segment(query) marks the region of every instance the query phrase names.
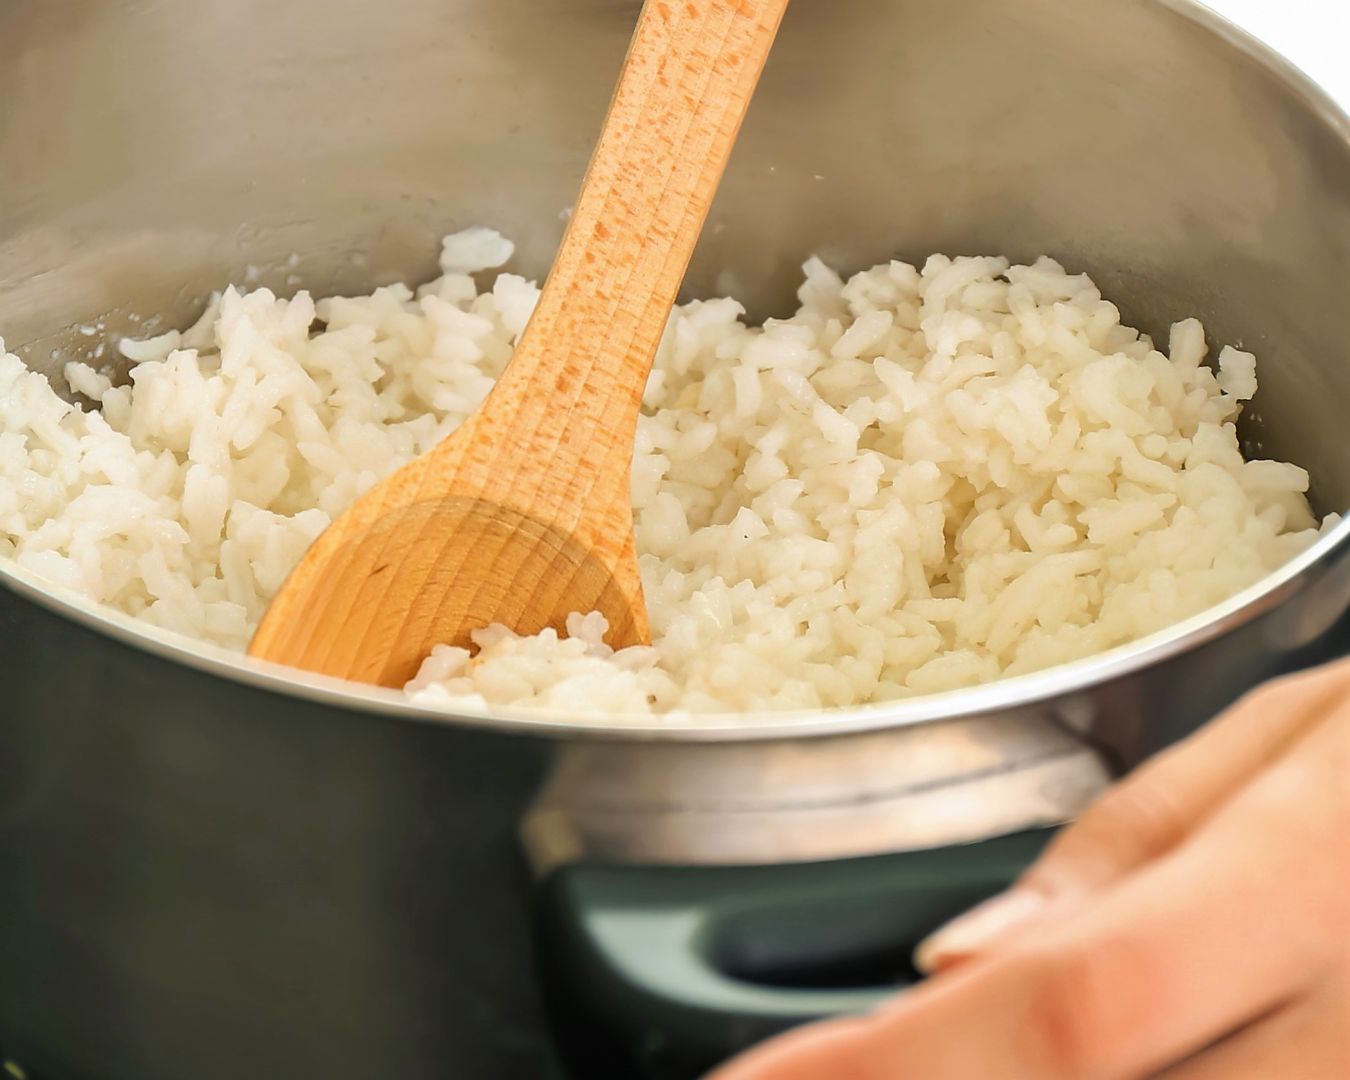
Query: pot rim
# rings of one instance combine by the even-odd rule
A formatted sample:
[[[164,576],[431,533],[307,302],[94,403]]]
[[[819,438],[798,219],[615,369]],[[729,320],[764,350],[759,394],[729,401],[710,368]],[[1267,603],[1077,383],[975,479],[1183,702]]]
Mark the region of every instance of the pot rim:
[[[237,683],[346,710],[412,721],[489,730],[510,734],[636,742],[748,742],[849,735],[1006,713],[1085,691],[1199,647],[1276,608],[1298,591],[1306,573],[1350,546],[1350,521],[1348,517],[1293,560],[1219,605],[1145,637],[1085,658],[985,685],[854,707],[764,713],[765,720],[746,720],[746,713],[708,714],[609,715],[581,720],[528,709],[451,710],[410,702],[401,691],[366,686],[263,662],[141,622],[132,616],[90,604],[72,590],[52,584],[11,563],[0,562],[0,586],[59,615],[135,649]]]
[[[1280,605],[1300,587],[1299,578],[1350,544],[1350,521],[1347,517],[1297,557],[1217,606],[1148,636],[1083,659],[985,685],[848,708],[774,713],[747,722],[746,714],[671,714],[572,719],[529,710],[451,711],[411,702],[399,691],[374,688],[265,663],[146,624],[130,616],[91,604],[73,591],[46,581],[5,559],[0,559],[0,586],[60,616],[135,649],[237,683],[346,710],[403,720],[489,730],[507,734],[645,742],[748,742],[858,734],[1012,711],[1089,689],[1191,650],[1234,630]],[[1197,0],[1140,0],[1148,5],[1204,28],[1276,78],[1317,119],[1337,132],[1350,147],[1350,117],[1330,95],[1293,63],[1260,40]]]

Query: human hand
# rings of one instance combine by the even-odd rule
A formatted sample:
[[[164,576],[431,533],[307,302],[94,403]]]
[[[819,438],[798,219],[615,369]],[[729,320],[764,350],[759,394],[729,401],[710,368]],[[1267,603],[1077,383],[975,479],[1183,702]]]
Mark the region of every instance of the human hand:
[[[919,963],[938,977],[867,1016],[826,1021],[775,1039],[716,1072],[710,1080],[976,1080],[1342,1080],[1350,1076],[1350,660],[1259,688],[1199,733],[1138,769],[1063,833],[1012,889],[937,932],[919,951]]]

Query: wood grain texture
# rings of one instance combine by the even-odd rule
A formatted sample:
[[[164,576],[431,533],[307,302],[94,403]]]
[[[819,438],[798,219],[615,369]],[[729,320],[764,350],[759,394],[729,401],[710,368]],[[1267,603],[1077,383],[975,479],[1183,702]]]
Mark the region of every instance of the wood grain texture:
[[[469,644],[469,632],[497,621],[525,634],[563,625],[569,613],[599,610],[609,619],[613,646],[648,642],[649,630],[633,542],[629,471],[641,396],[656,349],[787,0],[648,0],[642,11],[607,117],[556,261],[511,363],[478,412],[442,444],[367,492],[315,542],[274,599],[250,646],[251,655],[313,671],[389,686],[405,684],[435,643]]]

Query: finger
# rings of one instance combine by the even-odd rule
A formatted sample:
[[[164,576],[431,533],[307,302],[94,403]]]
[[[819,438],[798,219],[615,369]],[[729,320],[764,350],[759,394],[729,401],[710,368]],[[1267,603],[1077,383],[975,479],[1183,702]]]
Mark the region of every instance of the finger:
[[[749,1056],[744,1064],[721,1074],[720,1080],[794,1080],[804,1076],[905,1077],[946,1080],[996,1076],[1003,1080],[1104,1080],[1149,1075],[1210,1045],[1228,1033],[1296,998],[1345,947],[1347,868],[1334,856],[1350,815],[1346,807],[1346,762],[1336,760],[1335,739],[1317,741],[1273,768],[1196,834],[1062,922],[1038,924],[1033,934],[900,1000],[868,1021],[829,1028],[813,1043],[809,1034]],[[792,1053],[808,1055],[814,1073],[797,1069]]]
[[[924,972],[945,970],[991,948],[1009,932],[1037,918],[1054,917],[1143,864],[1171,850],[1256,775],[1281,756],[1312,725],[1320,721],[1350,695],[1350,665],[1348,661],[1271,683],[1251,694],[1204,729],[1148,763],[1116,786],[1059,836],[1011,890],[986,902],[937,932],[916,950],[915,963]]]
[[[1315,993],[1257,1022],[1183,1064],[1164,1073],[1158,1080],[1343,1080],[1350,1075],[1350,987],[1341,979]]]
[[[766,1043],[710,1074],[705,1080],[855,1080],[895,1080],[883,1071],[886,1052],[884,1042],[888,1030],[881,1017],[873,1015],[824,1021],[793,1030]],[[942,1080],[938,1076],[926,1080]]]
[[[1324,720],[1350,696],[1350,661],[1343,662],[1271,682],[1244,697],[1230,710],[1191,737],[1153,759],[1103,797],[1074,826],[1064,831],[1023,879],[1029,887],[1050,894],[1081,892],[1110,882],[1147,861],[1165,853],[1289,749],[1313,725]]]

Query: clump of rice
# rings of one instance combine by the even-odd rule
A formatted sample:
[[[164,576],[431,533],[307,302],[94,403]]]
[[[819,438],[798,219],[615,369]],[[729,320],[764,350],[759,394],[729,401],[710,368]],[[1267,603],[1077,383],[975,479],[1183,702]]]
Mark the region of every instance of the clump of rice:
[[[1318,536],[1301,467],[1242,458],[1233,422],[1256,389],[1255,358],[1225,347],[1212,371],[1199,322],[1174,325],[1166,354],[1121,320],[1090,281],[1047,259],[1016,267],[1004,259],[932,257],[921,269],[896,261],[843,280],[818,260],[807,262],[797,315],[751,328],[732,298],[691,303],[674,312],[646,393],[632,470],[636,533],[655,641],[653,647],[610,651],[600,615],[577,613],[565,638],[484,630],[477,655],[442,646],[429,657],[409,692],[446,705],[514,705],[620,712],[776,710],[846,705],[963,687],[1085,656],[1151,632],[1218,603],[1285,562]],[[101,409],[69,404],[11,354],[0,359],[0,554],[89,598],[180,633],[242,650],[268,601],[307,546],[362,490],[443,438],[479,404],[507,361],[539,295],[535,284],[503,272],[482,292],[471,275],[505,265],[512,245],[482,228],[446,239],[440,278],[417,290],[391,285],[362,298],[280,299],[267,290],[227,290],[189,331],[121,345],[133,365],[125,386],[80,363],[67,366],[67,383]]]

